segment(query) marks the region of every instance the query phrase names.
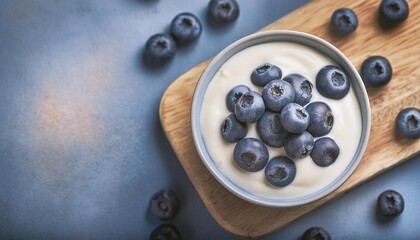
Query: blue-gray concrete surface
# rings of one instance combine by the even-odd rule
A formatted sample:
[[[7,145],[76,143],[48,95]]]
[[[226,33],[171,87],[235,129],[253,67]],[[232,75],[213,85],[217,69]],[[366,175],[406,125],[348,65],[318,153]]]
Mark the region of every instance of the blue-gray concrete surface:
[[[158,105],[163,92],[176,77],[202,61],[214,55],[234,40],[254,32],[307,2],[303,0],[278,1],[274,0],[240,0],[241,14],[237,21],[224,27],[210,26],[206,19],[207,1],[179,0],[71,0],[1,0],[0,5],[0,239],[147,239],[150,231],[162,222],[151,216],[147,210],[149,199],[158,190],[172,188],[179,194],[182,203],[180,212],[171,223],[179,227],[185,239],[235,239],[217,224],[206,209],[176,158],[160,126],[158,115]],[[311,213],[264,239],[297,239],[308,226],[319,225],[327,229],[335,239],[419,239],[420,234],[417,220],[420,216],[419,203],[420,161],[417,157]],[[203,22],[204,30],[201,38],[190,46],[180,49],[174,59],[167,66],[152,70],[143,66],[140,59],[143,46],[148,37],[154,33],[166,31],[171,20],[176,14],[185,11],[195,13]],[[406,212],[390,223],[384,224],[376,221],[373,212],[377,195],[388,187],[400,191],[406,199]]]

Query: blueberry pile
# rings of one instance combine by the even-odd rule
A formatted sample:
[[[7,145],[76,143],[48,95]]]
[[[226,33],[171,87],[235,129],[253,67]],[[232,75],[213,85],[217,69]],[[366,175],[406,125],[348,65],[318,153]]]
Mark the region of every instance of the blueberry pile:
[[[363,61],[360,72],[361,77],[365,84],[371,87],[380,87],[384,86],[389,83],[392,77],[392,73],[393,73],[391,65],[389,61],[385,57],[381,56],[371,56]]]
[[[412,107],[402,109],[397,116],[396,120],[396,124],[398,132],[403,136],[407,138],[415,139],[419,139],[420,137],[420,109]]]
[[[249,172],[257,172],[264,169],[267,182],[276,187],[284,187],[288,185],[294,180],[296,173],[295,160],[304,158],[310,155],[315,164],[321,167],[326,167],[334,163],[338,156],[340,151],[339,147],[332,138],[325,137],[331,130],[334,124],[334,118],[332,110],[326,103],[318,101],[311,101],[314,86],[307,78],[299,74],[292,74],[282,77],[282,70],[276,65],[269,63],[265,63],[253,70],[250,76],[251,82],[256,86],[262,88],[261,94],[244,85],[237,86],[230,90],[226,97],[226,107],[231,113],[223,121],[220,129],[223,139],[229,143],[236,143],[233,154],[236,164],[242,169]],[[344,70],[336,66],[328,65],[319,70],[315,80],[317,89],[321,95],[334,100],[339,100],[346,96],[350,89],[350,79]],[[277,156],[270,159],[267,146],[278,148],[284,147],[287,156]],[[259,138],[246,137],[248,130],[248,124],[256,123],[256,127]]]
[[[404,209],[404,200],[402,196],[399,192],[392,190],[386,190],[379,195],[377,202],[377,211],[378,213],[381,217],[390,218],[396,217],[402,213]]]
[[[348,8],[343,8],[335,10],[331,18],[331,23],[333,27],[334,27],[336,31],[343,35],[347,35],[353,32],[357,29],[358,25],[358,20],[357,16],[354,12],[354,11]]]
[[[379,8],[379,14],[380,20],[381,20],[385,23],[391,25],[396,25],[401,23],[407,19],[409,15],[409,7],[406,1],[407,0],[382,0],[382,1]]]

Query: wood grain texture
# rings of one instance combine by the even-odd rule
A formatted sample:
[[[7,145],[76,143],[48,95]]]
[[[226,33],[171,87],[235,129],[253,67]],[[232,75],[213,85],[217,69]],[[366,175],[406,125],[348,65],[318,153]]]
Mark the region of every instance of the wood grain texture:
[[[371,134],[368,146],[361,163],[353,174],[339,189],[322,199],[313,203],[298,207],[286,208],[272,208],[255,205],[240,199],[229,192],[213,178],[200,159],[195,149],[192,138],[190,124],[190,110],[192,94],[196,84],[208,61],[202,63],[179,77],[167,90],[161,100],[160,113],[161,122],[165,132],[182,165],[211,214],[222,227],[233,234],[240,236],[254,238],[267,234],[280,228],[297,218],[376,175],[400,163],[420,150],[420,140],[411,140],[402,138],[395,130],[395,118],[401,109],[409,106],[420,108],[420,12],[420,5],[410,1],[410,15],[407,21],[397,27],[389,29],[379,25],[377,13],[379,2],[375,0],[335,1],[325,1],[311,2],[296,11],[266,27],[262,31],[269,30],[288,29],[306,32],[319,36],[335,45],[350,59],[358,70],[363,60],[372,55],[382,55],[390,59],[394,72],[393,78],[388,85],[380,89],[368,89],[372,113],[372,123]],[[348,36],[341,36],[337,34],[330,28],[329,21],[331,15],[334,10],[341,7],[349,7],[355,11],[359,19],[359,26],[356,32]]]

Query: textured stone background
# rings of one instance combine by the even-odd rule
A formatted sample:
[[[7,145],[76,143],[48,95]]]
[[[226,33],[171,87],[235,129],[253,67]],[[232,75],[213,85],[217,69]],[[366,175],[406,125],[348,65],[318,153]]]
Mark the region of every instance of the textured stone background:
[[[240,1],[241,15],[237,21],[224,27],[210,26],[206,20],[207,1],[179,0],[20,0],[1,0],[0,5],[0,239],[147,239],[150,231],[161,223],[146,212],[151,194],[163,188],[172,188],[180,195],[182,206],[177,218],[172,222],[179,227],[186,239],[230,239],[234,237],[222,230],[208,213],[173,153],[160,126],[158,115],[158,104],[165,89],[176,77],[200,62],[214,55],[230,43],[245,35],[252,33],[303,4],[306,0],[285,1],[267,0]],[[420,157],[403,165],[367,183],[295,222],[266,239],[297,239],[308,226],[317,225],[325,227],[335,239],[407,239],[420,237],[418,222],[420,210],[416,205],[420,198]],[[173,61],[163,68],[151,70],[144,67],[140,60],[141,52],[147,38],[157,32],[167,31],[170,21],[176,14],[185,11],[194,12],[203,22],[204,30],[200,39],[190,46],[179,50]],[[390,187],[402,192],[406,200],[406,211],[391,223],[385,224],[378,223],[373,214],[377,195]]]

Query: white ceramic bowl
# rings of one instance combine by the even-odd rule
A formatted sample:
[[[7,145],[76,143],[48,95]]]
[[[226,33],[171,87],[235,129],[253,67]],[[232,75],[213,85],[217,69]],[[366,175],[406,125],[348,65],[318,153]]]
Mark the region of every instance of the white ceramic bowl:
[[[287,207],[300,205],[315,201],[331,193],[344,183],[354,171],[362,158],[364,152],[369,138],[371,121],[369,101],[365,87],[357,71],[345,55],[331,44],[320,38],[309,34],[293,31],[280,30],[257,33],[247,36],[231,44],[214,57],[205,70],[199,80],[195,90],[192,102],[191,119],[192,132],[195,146],[203,162],[213,176],[227,189],[234,194],[243,199],[256,204],[275,207]],[[317,192],[300,197],[292,198],[281,198],[275,199],[258,196],[247,191],[238,186],[223,174],[212,159],[206,147],[201,131],[200,116],[203,100],[207,87],[221,66],[231,57],[235,54],[244,49],[254,45],[278,41],[292,42],[304,45],[317,50],[322,54],[333,60],[347,72],[351,80],[351,85],[357,97],[361,112],[362,124],[362,133],[356,153],[350,163],[340,175],[331,183]]]

